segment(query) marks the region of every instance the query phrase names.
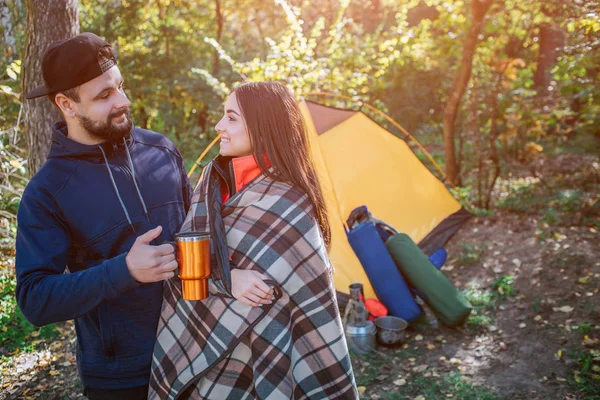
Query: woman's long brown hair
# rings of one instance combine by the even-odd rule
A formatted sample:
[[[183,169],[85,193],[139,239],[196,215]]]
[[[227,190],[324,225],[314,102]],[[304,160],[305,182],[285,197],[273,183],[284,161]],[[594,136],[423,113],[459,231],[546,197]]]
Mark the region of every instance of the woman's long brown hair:
[[[323,193],[313,164],[311,160],[308,142],[308,133],[299,107],[291,91],[280,82],[250,82],[239,85],[233,91],[236,95],[238,104],[242,112],[253,148],[253,155],[263,172],[272,179],[285,182],[296,186],[308,195],[312,203],[320,230],[328,249],[331,242],[331,233]],[[265,161],[265,153],[272,167],[272,172],[267,168]]]

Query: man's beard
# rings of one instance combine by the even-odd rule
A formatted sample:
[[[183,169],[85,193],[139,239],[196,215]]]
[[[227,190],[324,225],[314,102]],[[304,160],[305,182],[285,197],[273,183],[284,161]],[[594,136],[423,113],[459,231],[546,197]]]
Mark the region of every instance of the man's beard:
[[[113,112],[107,117],[106,121],[98,122],[94,121],[87,117],[79,115],[77,117],[82,127],[93,137],[103,141],[108,140],[114,142],[120,142],[131,130],[133,125],[130,116],[130,110],[128,107],[127,109]],[[124,113],[126,117],[126,123],[119,126],[112,123],[113,118],[123,115]]]

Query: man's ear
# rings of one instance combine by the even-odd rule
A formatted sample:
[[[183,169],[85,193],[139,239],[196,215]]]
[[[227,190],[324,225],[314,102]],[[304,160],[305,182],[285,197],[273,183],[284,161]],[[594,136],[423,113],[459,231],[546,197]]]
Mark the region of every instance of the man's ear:
[[[75,107],[74,100],[66,96],[62,93],[57,93],[55,99],[57,105],[65,117],[74,118],[76,114],[74,107]]]

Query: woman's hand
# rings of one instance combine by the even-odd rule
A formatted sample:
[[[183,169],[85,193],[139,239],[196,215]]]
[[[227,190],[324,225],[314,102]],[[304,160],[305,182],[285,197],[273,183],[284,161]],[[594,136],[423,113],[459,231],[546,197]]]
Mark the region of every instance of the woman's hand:
[[[232,293],[235,298],[245,304],[255,307],[272,303],[273,289],[263,281],[270,278],[265,275],[253,270],[231,269],[232,289]]]

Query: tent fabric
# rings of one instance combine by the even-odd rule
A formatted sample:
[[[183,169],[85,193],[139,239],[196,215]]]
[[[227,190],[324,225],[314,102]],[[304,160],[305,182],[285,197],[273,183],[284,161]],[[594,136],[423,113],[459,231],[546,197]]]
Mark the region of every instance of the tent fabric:
[[[339,109],[321,105],[317,103],[307,102],[306,105],[309,111],[316,130],[316,134],[320,135],[351,117],[355,115],[355,111]]]
[[[441,246],[456,230],[460,224],[441,224],[449,217],[457,213],[462,214],[460,204],[450,193],[443,183],[434,176],[416,156],[405,142],[388,131],[360,111],[347,111],[302,101],[300,105],[309,132],[311,153],[322,187],[331,225],[332,241],[330,256],[334,270],[334,278],[336,289],[341,292],[348,292],[349,285],[354,282],[362,282],[365,298],[377,298],[364,270],[348,242],[344,228],[344,222],[354,208],[365,204],[375,217],[384,221],[407,235],[416,243],[426,238],[431,243]],[[435,231],[435,236],[427,236]]]
[[[423,239],[417,244],[427,256],[444,245],[472,215],[462,207],[460,210],[452,214],[445,219],[432,231]]]

